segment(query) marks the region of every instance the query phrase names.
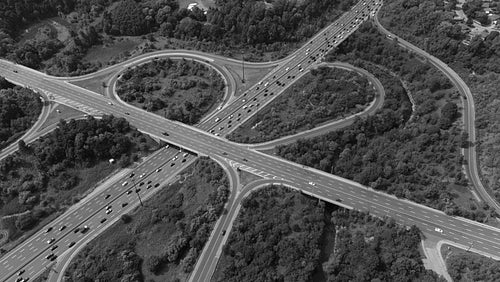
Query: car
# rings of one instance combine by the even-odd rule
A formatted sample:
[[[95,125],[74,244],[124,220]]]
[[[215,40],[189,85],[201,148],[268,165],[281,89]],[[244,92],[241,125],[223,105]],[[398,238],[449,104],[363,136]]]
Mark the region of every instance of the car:
[[[53,245],[50,250],[53,251],[58,248],[58,245]]]
[[[55,238],[52,238],[46,241],[48,242],[46,243],[51,244],[55,242]]]
[[[442,234],[443,232],[444,231],[440,228],[436,227],[434,230],[437,232],[438,232]]]
[[[147,180],[147,184],[151,184],[152,182],[152,180],[149,180],[148,182]]]
[[[309,185],[316,186],[316,183],[315,183],[311,181],[310,180]]]
[[[53,227],[49,227],[48,229],[47,227],[46,233],[48,233],[53,230]]]
[[[26,271],[23,269],[18,272],[18,276],[20,276]]]
[[[57,255],[54,254],[50,259],[50,261],[53,261],[57,259]],[[24,282],[28,281],[28,279],[30,278],[27,278],[22,281]]]
[[[183,158],[187,157],[189,154],[188,153],[184,153],[183,156]]]
[[[158,183],[157,183],[153,186],[156,187],[154,188],[159,187],[160,184]]]
[[[125,186],[129,183],[126,181],[122,183],[122,186]]]
[[[132,193],[132,190],[129,190],[125,193],[128,195]]]
[[[243,161],[247,162],[248,160],[245,158],[243,158]]]
[[[105,199],[111,198],[109,197],[112,195],[108,194],[105,196]]]
[[[106,208],[106,210],[112,209],[112,205],[108,205]]]
[[[222,106],[219,106],[218,108],[217,106],[217,110],[221,110],[222,108]]]
[[[226,155],[227,155],[227,152],[224,152],[221,154]]]
[[[14,73],[18,73],[18,71],[17,70],[13,70]]]
[[[145,176],[146,174],[147,173],[142,173],[139,177],[141,178]]]
[[[74,233],[78,233],[81,229],[77,227],[77,228],[74,229]]]
[[[171,163],[170,165],[171,167],[175,166],[175,163]]]
[[[129,176],[129,178],[131,178],[135,176],[135,173],[133,172],[131,172]]]
[[[220,120],[220,118],[218,116],[215,120],[215,122],[221,121]]]
[[[87,232],[90,228],[86,225],[81,228],[81,233],[83,234]]]
[[[71,242],[68,246],[68,248],[70,248],[76,244],[75,242]]]
[[[113,210],[110,209],[106,210],[106,214],[110,214],[112,211]]]
[[[122,208],[128,205],[128,204],[129,203],[125,202],[121,204]]]
[[[222,235],[223,237],[226,233],[226,230],[222,230]]]
[[[108,102],[108,105],[113,105],[113,103],[112,102]]]
[[[170,135],[166,132],[162,132],[162,135],[167,136],[168,136]]]
[[[162,169],[163,168],[160,168],[156,169],[156,172],[160,172]]]
[[[145,188],[148,189],[152,188],[152,185],[149,185]]]
[[[55,255],[52,253],[48,255],[45,257],[45,258],[49,260],[50,260],[51,257]]]
[[[16,282],[22,282],[24,279],[22,277],[18,277],[15,281]]]
[[[182,163],[186,162],[186,159],[182,159],[181,163],[182,161]]]
[[[343,201],[339,198],[338,198],[334,201],[341,202]]]
[[[130,115],[130,113],[129,112],[125,112],[125,115]]]
[[[106,218],[102,218],[100,222],[101,224],[105,222],[106,222],[107,219]]]
[[[142,190],[139,188],[138,188],[134,191],[137,193],[138,193]]]
[[[139,186],[143,186],[145,183],[144,182],[140,182]]]
[[[59,230],[60,231],[64,231],[62,230],[66,229],[66,226],[64,225],[60,227]]]

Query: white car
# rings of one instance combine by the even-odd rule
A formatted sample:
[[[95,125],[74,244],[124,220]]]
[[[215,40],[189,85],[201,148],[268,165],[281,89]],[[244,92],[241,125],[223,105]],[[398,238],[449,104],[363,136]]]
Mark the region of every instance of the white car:
[[[436,232],[443,233],[443,230],[437,227],[434,229]]]
[[[146,173],[142,173],[139,177],[141,178],[145,176]]]
[[[309,185],[315,186],[317,184],[315,183],[311,181],[310,180]]]
[[[126,181],[122,183],[122,186],[125,186],[129,183]]]

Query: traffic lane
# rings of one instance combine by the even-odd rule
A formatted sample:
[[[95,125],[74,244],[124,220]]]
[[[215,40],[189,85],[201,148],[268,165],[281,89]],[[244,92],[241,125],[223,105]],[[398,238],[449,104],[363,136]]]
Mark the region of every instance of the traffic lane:
[[[176,175],[191,165],[197,158],[192,155],[190,155],[185,158],[186,162],[180,161],[178,165],[174,167],[175,169],[163,177],[159,176],[158,182],[163,184],[160,186],[162,187],[168,183],[168,185],[176,180]],[[94,236],[86,240],[80,241],[80,246],[72,250],[72,252],[64,257],[65,263],[60,263],[57,268],[59,275],[58,279],[62,279],[62,277],[71,260],[82,247],[93,239]],[[128,213],[135,208],[140,204],[136,196],[124,210],[119,210],[120,214],[116,215],[116,217],[120,217],[124,213]],[[144,202],[151,197],[157,192],[159,188],[153,188],[146,191],[146,195],[141,196]],[[108,225],[102,228],[96,232],[100,233],[103,232],[106,227],[112,224],[111,221],[107,221]]]
[[[267,89],[272,92],[278,90],[277,86],[273,88],[274,82],[285,77],[287,73],[291,73],[293,76],[297,75],[300,71],[293,72],[294,68],[304,62],[308,58],[308,54],[301,57],[301,54],[305,54],[300,50],[308,47],[313,48],[311,55],[322,48],[325,43],[309,45],[316,39],[321,38],[325,34],[329,34],[331,38],[329,39],[336,37],[340,32],[344,33],[344,29],[349,31],[347,32],[353,32],[357,27],[350,27],[351,24],[360,24],[355,20],[360,16],[356,13],[348,13],[345,20],[348,21],[346,28],[333,24],[333,23],[319,33],[307,44],[296,52],[293,54],[297,54],[298,62],[294,61],[295,62],[288,61],[278,69],[270,74],[259,83],[248,91],[243,94],[245,95],[254,89],[258,94],[255,96],[250,97],[250,99],[264,94],[264,90]],[[230,113],[219,113],[220,116],[226,117],[232,113],[233,115],[235,110],[242,106],[242,103],[235,102],[224,110]],[[272,80],[267,81],[263,84],[267,77],[271,77],[269,76],[274,75]],[[207,130],[212,129],[206,125],[201,128]],[[258,93],[259,86],[265,85],[262,88]],[[304,68],[308,67],[313,64],[307,64]],[[340,18],[336,23],[344,19]],[[281,73],[281,77],[275,77]],[[320,40],[316,40],[316,42],[323,42]],[[335,29],[332,31],[327,31],[330,29]],[[338,45],[342,41],[335,43]],[[341,26],[345,26],[343,22]],[[287,79],[291,79],[289,75]]]
[[[66,231],[72,229],[74,219],[82,220],[95,210],[106,205],[102,200],[106,197],[100,197],[105,193],[109,193],[113,192],[124,193],[122,183],[120,180],[118,185],[114,185],[87,202],[79,209],[59,219],[63,223],[53,223],[50,227],[54,230],[48,233],[46,228],[39,236],[33,237],[28,246],[28,254],[41,249],[47,249],[46,241],[51,239],[57,237],[55,233],[57,232],[55,227],[64,225],[67,226]],[[12,252],[10,256],[2,259],[6,261],[9,260],[9,264],[4,264],[9,272],[16,266],[23,264],[27,259],[32,258],[32,256],[26,255],[22,255],[18,252]],[[158,167],[162,163],[169,160],[171,156],[178,154],[177,150],[173,150],[170,154],[158,155],[162,157],[158,159],[158,161],[153,163],[151,169]],[[169,170],[164,169],[164,173]],[[127,179],[128,175],[124,178]],[[25,250],[22,247],[21,250]]]

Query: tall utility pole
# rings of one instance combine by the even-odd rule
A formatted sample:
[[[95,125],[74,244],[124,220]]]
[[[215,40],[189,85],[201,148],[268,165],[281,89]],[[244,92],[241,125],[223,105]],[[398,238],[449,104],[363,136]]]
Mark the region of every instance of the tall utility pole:
[[[132,178],[133,186],[132,188],[136,194],[139,200],[142,207],[144,207],[142,200],[139,194],[137,188],[136,190],[136,185],[135,178]]]
[[[242,83],[245,83],[245,75],[244,60],[244,51],[242,51],[242,68],[243,70]]]

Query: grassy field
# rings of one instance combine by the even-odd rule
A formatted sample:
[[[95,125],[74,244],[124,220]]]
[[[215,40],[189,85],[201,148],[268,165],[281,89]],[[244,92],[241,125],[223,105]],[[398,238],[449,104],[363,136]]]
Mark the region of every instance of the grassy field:
[[[117,254],[122,253],[126,250],[135,254],[142,263],[134,269],[135,273],[140,273],[144,281],[187,281],[190,272],[212,228],[216,217],[209,220],[202,215],[209,212],[209,206],[214,209],[222,208],[221,204],[214,204],[213,199],[225,200],[220,197],[221,187],[227,187],[228,181],[222,169],[215,163],[207,159],[200,159],[182,173],[184,181],[163,187],[157,195],[145,202],[145,208],[138,208],[130,214],[132,219],[130,223],[126,224],[120,221],[102,234],[87,246],[72,262],[67,274],[71,278],[67,281],[79,281],[83,276],[94,281],[97,277],[109,279],[108,281],[119,281],[123,277],[119,270],[123,267],[120,259],[116,256],[109,256],[110,252]],[[169,248],[177,238],[187,238],[189,243],[179,251],[177,258],[159,263],[153,273],[151,269],[152,261],[156,258],[163,256],[165,252],[170,253]],[[200,251],[192,251],[194,245],[198,247]]]
[[[252,118],[246,122],[230,135],[229,139],[237,142],[254,143],[267,141],[313,128],[325,122],[333,120],[362,111],[373,100],[375,93],[372,87],[368,84],[368,80],[356,73],[340,69],[321,68],[305,75],[290,87],[282,94]]]
[[[43,129],[53,124],[57,124],[61,119],[67,120],[66,119],[74,118],[78,116],[83,116],[85,113],[75,109],[62,104],[58,104],[56,108],[51,112],[42,126],[41,129]],[[59,112],[55,111],[59,109]]]

